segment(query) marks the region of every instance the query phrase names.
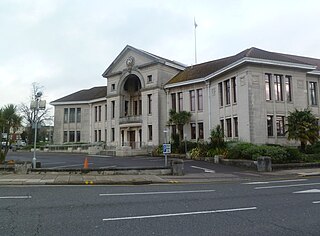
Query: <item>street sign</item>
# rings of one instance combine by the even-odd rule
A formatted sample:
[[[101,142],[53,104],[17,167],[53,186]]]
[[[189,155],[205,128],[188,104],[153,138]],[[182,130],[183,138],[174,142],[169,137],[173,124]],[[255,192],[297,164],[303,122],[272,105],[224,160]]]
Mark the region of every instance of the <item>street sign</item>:
[[[166,154],[170,154],[171,152],[171,144],[163,144],[163,153]]]

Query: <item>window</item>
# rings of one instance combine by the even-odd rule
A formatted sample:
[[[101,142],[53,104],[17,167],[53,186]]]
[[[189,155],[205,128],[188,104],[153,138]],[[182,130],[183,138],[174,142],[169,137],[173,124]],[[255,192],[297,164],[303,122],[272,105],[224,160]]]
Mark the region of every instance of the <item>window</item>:
[[[105,121],[107,121],[107,105],[105,105]]]
[[[198,123],[198,130],[199,134],[198,132],[199,137],[197,138],[202,139],[204,138],[204,136],[203,123]]]
[[[273,117],[272,115],[268,115],[267,118],[267,133],[268,137],[273,136]]]
[[[77,108],[76,119],[77,119],[76,122],[80,123],[81,121],[81,108]]]
[[[142,113],[142,101],[140,98],[139,103],[139,115],[143,114]]]
[[[101,130],[98,130],[98,141],[101,142]]]
[[[94,119],[96,123],[97,121],[97,111],[98,109],[96,105],[94,108],[95,112],[94,110]]]
[[[229,119],[226,119],[226,123],[227,133],[227,137],[232,137],[232,129],[231,118],[227,118]]]
[[[315,82],[309,82],[309,104],[312,105],[317,105],[317,83]]]
[[[237,90],[236,83],[236,79],[234,76],[231,80],[232,90],[232,95],[233,103],[236,103],[237,101]]]
[[[112,111],[111,110],[112,114],[112,118],[115,118],[115,101],[111,101]]]
[[[272,99],[271,92],[271,74],[265,74],[265,88],[266,96],[266,100],[268,100],[268,101]]]
[[[178,106],[178,110],[179,112],[183,110],[183,96],[182,92],[179,92],[178,95],[178,103],[179,101]]]
[[[134,101],[133,106],[134,114],[135,116],[138,115],[138,101]]]
[[[94,130],[94,142],[97,142],[97,130]]]
[[[198,89],[197,92],[197,97],[198,111],[203,111],[203,91],[202,89]]]
[[[124,146],[125,145],[124,142],[124,130],[121,130],[121,145]]]
[[[234,137],[238,137],[238,118],[236,117],[233,118],[234,122]]]
[[[292,77],[287,75],[286,77],[285,75],[285,89],[287,102],[291,102],[292,100],[292,93],[291,88],[292,90],[291,85]]]
[[[101,113],[102,109],[101,111],[101,106],[98,106],[98,121],[101,121]]]
[[[171,95],[171,100],[172,106],[172,110],[176,111],[176,94],[174,93],[172,94]]]
[[[190,90],[189,92],[190,96],[190,109],[191,111],[195,111],[195,91],[194,90]]]
[[[68,142],[68,133],[69,132],[65,131],[63,133],[63,141],[64,143]]]
[[[147,78],[148,83],[151,83],[152,81],[152,75],[148,75]]]
[[[125,111],[124,115],[127,116],[129,115],[128,110],[129,112],[129,101],[126,100],[125,103]]]
[[[152,114],[152,94],[148,94],[147,97],[148,95],[148,114]]]
[[[223,133],[224,136],[224,120],[220,120],[220,123],[221,129]]]
[[[76,131],[76,142],[80,142],[81,140],[81,132],[80,131]]]
[[[111,91],[114,91],[115,89],[115,84],[111,84]]]
[[[196,124],[194,123],[189,124],[191,125],[191,139],[196,139]]]
[[[284,120],[284,116],[278,116],[277,115],[276,120],[277,136],[284,136],[285,134],[285,127]]]
[[[64,123],[68,123],[68,108],[64,108]]]
[[[148,125],[148,140],[151,141],[152,141],[152,125]]]
[[[114,142],[115,140],[115,128],[113,128],[111,129],[111,133],[112,137],[111,135],[111,141]]]
[[[229,105],[230,103],[230,80],[226,80],[224,83],[225,87],[225,93],[226,105]]]
[[[282,82],[283,78],[282,80],[282,75],[275,75],[274,80],[274,86],[275,100],[278,101],[283,101],[283,95]]]
[[[75,131],[69,131],[69,142],[75,142]]]
[[[223,86],[221,81],[218,85],[219,94],[220,106],[223,106]]]
[[[70,108],[69,121],[69,123],[74,123],[75,121],[75,108]]]
[[[107,142],[107,129],[105,129],[105,142]]]

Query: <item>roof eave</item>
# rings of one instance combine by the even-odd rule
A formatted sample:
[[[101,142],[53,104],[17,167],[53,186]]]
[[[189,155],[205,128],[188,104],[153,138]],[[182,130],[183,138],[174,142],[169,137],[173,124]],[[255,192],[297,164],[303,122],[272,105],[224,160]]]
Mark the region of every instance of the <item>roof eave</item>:
[[[106,101],[106,97],[102,98],[100,98],[91,100],[79,101],[72,101],[58,102],[54,102],[54,101],[49,103],[49,104],[54,106],[63,105],[75,105],[88,104],[104,101]]]

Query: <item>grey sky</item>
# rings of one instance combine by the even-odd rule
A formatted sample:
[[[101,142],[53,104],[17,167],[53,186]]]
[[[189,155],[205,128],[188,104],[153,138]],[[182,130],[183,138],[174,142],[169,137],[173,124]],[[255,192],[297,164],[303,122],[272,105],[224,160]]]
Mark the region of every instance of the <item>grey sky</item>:
[[[107,84],[101,75],[104,71],[127,44],[163,57],[190,65],[194,63],[194,16],[197,23],[197,41],[198,63],[232,55],[253,46],[266,50],[320,58],[319,1],[305,0],[274,0],[262,1],[258,0],[236,1],[201,0],[195,1],[181,0],[124,1],[90,0],[0,0],[0,107],[10,103],[18,104],[22,102],[28,102],[31,94],[31,83],[36,82],[44,87],[44,97],[48,102],[82,89]]]

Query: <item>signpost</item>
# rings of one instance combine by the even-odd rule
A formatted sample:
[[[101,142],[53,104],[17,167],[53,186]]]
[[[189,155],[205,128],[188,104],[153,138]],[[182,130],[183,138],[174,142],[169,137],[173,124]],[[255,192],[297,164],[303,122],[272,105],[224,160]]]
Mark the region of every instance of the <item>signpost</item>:
[[[163,153],[165,157],[165,166],[167,166],[168,165],[167,160],[167,154],[170,154],[171,152],[171,144],[165,144],[167,143],[163,144]]]

